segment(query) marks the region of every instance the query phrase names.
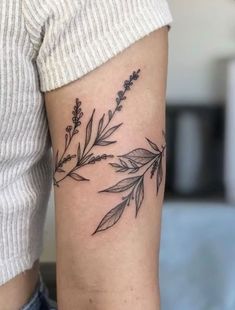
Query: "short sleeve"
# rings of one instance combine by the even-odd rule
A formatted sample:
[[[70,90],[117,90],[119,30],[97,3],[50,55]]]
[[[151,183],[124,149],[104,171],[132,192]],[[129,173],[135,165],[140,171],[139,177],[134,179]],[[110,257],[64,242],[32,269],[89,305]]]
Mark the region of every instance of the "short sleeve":
[[[138,40],[149,34],[155,30],[171,23],[172,17],[166,0],[53,0],[49,1],[41,0],[30,0],[24,7],[28,30],[37,53],[36,61],[40,80],[40,88],[43,92],[52,90],[67,84],[82,77],[110,59]]]

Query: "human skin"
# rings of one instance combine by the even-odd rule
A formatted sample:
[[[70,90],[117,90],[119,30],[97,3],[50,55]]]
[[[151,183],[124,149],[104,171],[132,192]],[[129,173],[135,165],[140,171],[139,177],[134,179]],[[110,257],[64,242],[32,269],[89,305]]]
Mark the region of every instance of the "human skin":
[[[0,309],[9,310],[18,310],[29,301],[32,295],[35,290],[37,283],[39,279],[39,272],[38,274],[39,266],[39,261],[37,260],[34,264],[32,268],[21,273],[5,284],[0,287]]]
[[[45,100],[54,154],[55,172],[54,176],[56,209],[57,291],[59,310],[87,309],[92,310],[123,310],[133,308],[137,310],[153,310],[160,309],[160,298],[158,276],[158,258],[160,235],[161,212],[164,190],[165,162],[165,141],[163,132],[165,127],[165,92],[166,86],[168,41],[167,37],[168,29],[164,27],[143,38],[112,59],[82,78],[67,85],[45,94]],[[123,180],[122,186],[130,176],[140,175],[144,172],[137,167],[137,173],[119,172],[115,171],[115,165],[111,165],[119,162],[119,156],[137,149],[138,156],[131,161],[125,158],[130,166],[135,160],[135,166],[146,162],[147,151],[139,151],[143,149],[152,151],[151,142],[158,146],[162,153],[162,178],[160,168],[155,165],[156,171],[151,179],[152,166],[144,177],[142,187],[137,190],[139,183],[135,185],[134,198],[123,210],[109,212],[123,200],[132,188],[123,193],[122,189],[103,191]],[[76,171],[76,162],[82,155],[82,151],[85,147],[87,138],[92,147],[103,114],[108,129],[121,124],[106,140],[117,141],[111,144],[104,142],[91,148],[92,155],[85,166],[81,164]],[[116,94],[122,89],[123,83],[135,70],[139,75],[125,94],[121,110],[116,112],[108,126],[108,110],[114,111]],[[103,154],[108,155],[97,160],[97,156]],[[141,204],[136,217],[136,207]],[[79,132],[74,134],[75,129]]]

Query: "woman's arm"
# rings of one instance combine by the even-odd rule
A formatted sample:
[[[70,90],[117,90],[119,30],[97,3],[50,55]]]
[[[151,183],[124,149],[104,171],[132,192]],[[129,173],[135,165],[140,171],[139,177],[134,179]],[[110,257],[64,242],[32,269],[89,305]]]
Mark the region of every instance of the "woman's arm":
[[[57,261],[57,277],[58,305],[60,310],[94,309],[99,310],[123,310],[127,309],[144,310],[159,310],[158,269],[158,257],[161,209],[164,189],[165,167],[165,96],[167,61],[167,26],[136,42],[120,54],[79,80],[53,91],[46,93],[46,106],[54,154],[54,177],[56,209]]]

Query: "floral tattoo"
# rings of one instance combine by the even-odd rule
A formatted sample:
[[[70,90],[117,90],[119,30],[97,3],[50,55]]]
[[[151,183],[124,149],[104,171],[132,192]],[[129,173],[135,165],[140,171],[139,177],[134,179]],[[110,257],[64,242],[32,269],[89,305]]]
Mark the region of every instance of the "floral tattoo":
[[[77,97],[72,113],[72,125],[67,126],[65,130],[65,145],[62,153],[59,157],[59,151],[57,151],[55,158],[55,162],[53,180],[55,186],[59,187],[60,183],[67,178],[71,178],[76,181],[86,181],[90,180],[77,173],[81,168],[86,165],[94,164],[99,161],[114,157],[105,153],[101,154],[94,154],[94,148],[97,146],[104,147],[117,142],[108,140],[119,127],[122,126],[122,123],[112,126],[110,126],[114,118],[115,114],[121,110],[123,106],[123,102],[127,99],[126,95],[128,91],[130,91],[134,83],[139,78],[140,70],[139,68],[137,71],[133,71],[128,80],[125,80],[123,84],[123,89],[117,92],[116,100],[114,109],[110,110],[101,117],[98,124],[98,128],[96,130],[95,139],[91,142],[92,133],[94,128],[93,124],[93,120],[95,112],[95,108],[86,126],[86,131],[84,145],[82,148],[80,141],[77,146],[77,154],[66,154],[75,136],[79,133],[79,126],[81,126],[81,121],[83,114],[81,107],[81,102]],[[71,160],[75,161],[74,167],[68,171],[64,169],[65,164]],[[60,177],[61,173],[64,176]]]
[[[122,110],[123,104],[126,99],[127,92],[131,90],[135,81],[137,81],[140,75],[140,68],[131,74],[128,79],[124,81],[122,89],[117,92],[114,108],[109,110],[101,116],[96,129],[94,125],[95,108],[93,111],[86,125],[85,135],[83,143],[77,142],[77,149],[76,154],[70,154],[69,149],[79,132],[79,128],[82,124],[82,120],[83,114],[81,101],[77,98],[73,107],[71,119],[71,124],[65,128],[64,145],[63,151],[59,155],[59,150],[56,152],[55,159],[53,180],[56,187],[60,187],[61,183],[66,179],[69,178],[75,181],[90,181],[87,177],[82,176],[80,173],[81,168],[87,165],[91,165],[103,160],[115,157],[111,154],[103,153],[98,154],[94,149],[107,146],[117,142],[117,141],[110,139],[115,132],[123,125],[123,123],[113,124],[114,116]],[[122,216],[125,209],[133,203],[135,207],[136,218],[144,199],[144,181],[148,174],[150,178],[156,177],[156,194],[158,194],[163,178],[163,158],[165,153],[166,145],[159,147],[153,142],[146,138],[149,145],[150,149],[141,148],[137,148],[126,154],[118,156],[119,162],[114,163],[110,163],[117,173],[126,173],[132,176],[124,178],[114,185],[98,192],[101,193],[123,193],[121,201],[104,216],[93,233],[92,235],[110,228],[116,224]],[[73,161],[72,169],[66,169],[66,165],[69,161]]]
[[[156,194],[158,194],[163,178],[163,157],[165,153],[166,145],[162,145],[161,149],[154,143],[147,138],[146,139],[151,147],[151,151],[143,148],[137,148],[126,154],[119,156],[119,163],[111,163],[111,166],[115,168],[117,172],[126,172],[129,174],[133,174],[138,173],[138,175],[133,176],[123,179],[114,185],[99,192],[118,193],[128,192],[117,205],[106,214],[101,221],[93,234],[106,230],[115,225],[120,219],[126,207],[130,206],[132,200],[134,201],[136,218],[144,199],[144,179],[148,171],[151,179],[155,176],[156,180]]]

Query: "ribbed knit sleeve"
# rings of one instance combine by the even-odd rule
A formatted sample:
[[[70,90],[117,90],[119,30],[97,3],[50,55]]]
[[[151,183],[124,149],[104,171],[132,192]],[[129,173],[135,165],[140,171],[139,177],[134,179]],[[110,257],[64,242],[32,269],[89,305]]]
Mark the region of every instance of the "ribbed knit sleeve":
[[[24,10],[26,25],[28,31],[33,45],[37,53],[36,61],[39,74],[41,91],[49,91],[62,86],[81,77],[110,59],[141,38],[155,30],[171,23],[172,19],[166,0],[58,0],[54,1],[36,0],[25,0]]]

